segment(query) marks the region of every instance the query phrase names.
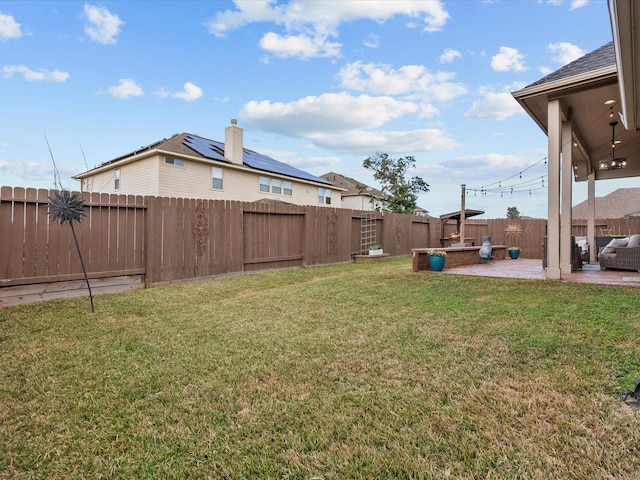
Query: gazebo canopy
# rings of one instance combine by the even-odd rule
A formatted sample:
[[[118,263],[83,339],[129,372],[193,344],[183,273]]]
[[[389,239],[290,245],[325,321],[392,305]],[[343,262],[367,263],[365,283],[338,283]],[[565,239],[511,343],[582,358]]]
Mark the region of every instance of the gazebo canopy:
[[[462,210],[442,215],[439,218],[445,223],[450,220],[456,220],[459,224],[462,214]],[[475,216],[481,215],[485,213],[484,211],[468,209],[465,209],[465,218],[469,218]]]
[[[440,216],[441,222],[441,238],[444,238],[444,227],[447,222],[451,220],[455,220],[457,224],[456,232],[460,232],[460,228],[462,215],[462,210],[458,211],[445,214]],[[464,209],[465,219],[475,216],[481,215],[486,212],[480,210]],[[464,243],[464,238],[460,240]]]

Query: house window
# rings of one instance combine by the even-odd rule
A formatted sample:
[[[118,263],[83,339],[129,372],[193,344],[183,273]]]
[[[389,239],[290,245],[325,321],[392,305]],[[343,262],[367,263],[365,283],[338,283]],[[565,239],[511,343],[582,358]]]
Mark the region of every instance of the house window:
[[[270,177],[260,176],[259,179],[259,190],[262,192],[270,193],[278,195],[283,195],[292,196],[293,192],[293,184],[291,181],[287,181]]]
[[[120,189],[120,182],[121,178],[120,169],[118,168],[116,168],[114,172],[114,187],[116,190]]]
[[[269,192],[270,190],[270,179],[266,177],[261,176],[259,180],[260,184],[259,185],[259,190],[262,192]]]
[[[179,159],[168,157],[165,158],[165,163],[168,164],[178,166],[182,166],[184,165],[184,161],[181,159]]]
[[[214,189],[218,189],[222,190],[223,188],[223,169],[219,167],[212,167],[212,188]]]
[[[318,203],[321,204],[331,204],[331,190],[329,189],[322,188],[318,188]]]

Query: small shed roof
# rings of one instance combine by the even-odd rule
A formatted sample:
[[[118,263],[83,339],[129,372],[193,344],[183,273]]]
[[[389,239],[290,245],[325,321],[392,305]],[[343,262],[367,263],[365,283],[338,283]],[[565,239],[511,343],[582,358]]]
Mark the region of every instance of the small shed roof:
[[[458,222],[460,222],[462,215],[462,210],[446,214],[440,216],[440,219],[445,221],[451,220],[455,220]],[[465,209],[465,218],[481,215],[485,213],[484,211],[468,209]]]

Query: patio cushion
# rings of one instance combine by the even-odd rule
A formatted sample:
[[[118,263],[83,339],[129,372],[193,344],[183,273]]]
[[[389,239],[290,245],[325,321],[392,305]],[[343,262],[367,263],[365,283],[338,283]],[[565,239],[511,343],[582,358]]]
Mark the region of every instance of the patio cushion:
[[[630,237],[628,242],[627,247],[630,248],[640,245],[640,234],[635,234]]]
[[[576,244],[580,247],[581,251],[583,254],[588,253],[589,249],[589,248],[586,237],[576,237]]]
[[[625,238],[614,238],[603,249],[601,253],[602,254],[616,253],[616,247],[626,247],[628,243],[629,239]]]

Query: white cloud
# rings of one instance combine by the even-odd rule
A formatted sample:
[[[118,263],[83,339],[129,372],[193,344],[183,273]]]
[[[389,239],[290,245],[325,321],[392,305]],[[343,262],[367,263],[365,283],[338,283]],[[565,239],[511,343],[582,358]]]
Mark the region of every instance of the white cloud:
[[[310,140],[315,147],[329,149],[347,153],[354,153],[368,155],[380,149],[390,153],[399,153],[411,151],[426,151],[455,148],[460,146],[440,129],[418,129],[410,131],[380,131],[379,127],[406,114],[420,113],[420,107],[414,103],[400,101],[388,96],[375,97],[366,95],[354,96],[347,93],[327,94],[316,97],[306,97],[292,103],[250,102],[244,105],[239,116],[245,126],[284,135]]]
[[[288,150],[261,149],[261,153],[283,162],[301,169],[322,168],[330,169],[341,162],[341,157],[331,155],[323,156],[300,156],[299,152]]]
[[[386,64],[364,63],[359,61],[348,64],[341,68],[338,74],[342,87],[358,91],[364,91],[374,94],[406,96],[406,99],[414,99],[423,101],[435,101],[444,102],[466,93],[466,88],[460,84],[451,82],[454,76],[453,72],[441,72],[431,73],[422,65],[405,65],[396,70]]]
[[[171,92],[161,87],[157,87],[154,93],[155,97],[159,99],[163,99],[167,98],[171,96]]]
[[[440,63],[451,63],[455,60],[453,59],[460,58],[462,54],[458,51],[453,49],[446,48],[440,58]]]
[[[183,87],[183,91],[179,92],[173,93],[161,87],[157,88],[154,93],[156,98],[161,99],[169,98],[169,97],[182,100],[189,102],[195,101],[203,96],[203,92],[201,88],[194,84],[190,82],[186,82]]]
[[[2,70],[2,76],[5,78],[10,78],[15,74],[21,74],[26,81],[45,81],[64,82],[71,76],[67,73],[58,70],[50,71],[43,69],[36,71],[30,69],[22,64],[18,66],[5,66]]]
[[[10,162],[0,159],[0,175],[4,177],[14,176],[25,181],[45,181],[49,178],[53,184],[54,174],[53,164],[49,163],[45,164],[32,161],[16,162]],[[67,168],[62,168],[60,172],[70,176],[78,172],[72,172]]]
[[[570,5],[570,10],[573,10],[584,7],[585,6],[589,3],[589,0],[573,0]]]
[[[218,37],[225,37],[231,31],[255,22],[269,22],[281,26],[286,30],[286,34],[269,33],[260,42],[261,46],[283,57],[290,56],[305,58],[312,56],[339,56],[341,44],[327,42],[328,36],[337,36],[339,25],[358,20],[369,20],[382,23],[396,16],[405,16],[422,21],[423,30],[430,32],[441,30],[449,19],[449,15],[440,0],[425,1],[421,0],[381,1],[342,0],[338,2],[332,2],[330,8],[323,2],[292,0],[281,5],[274,0],[234,0],[236,9],[219,12],[207,25],[209,32]]]
[[[318,57],[333,57],[339,55],[341,44],[327,41],[326,35],[317,35],[313,38],[303,34],[293,35],[281,36],[273,32],[269,32],[264,35],[260,41],[260,47],[274,55],[281,58],[292,57],[303,59]]]
[[[512,71],[517,72],[524,71],[527,69],[524,64],[524,57],[516,48],[502,46],[499,53],[492,57],[491,64],[492,68],[496,71]]]
[[[186,82],[184,85],[184,91],[176,93],[171,96],[174,98],[184,100],[188,102],[194,101],[202,97],[203,93],[202,89],[196,85],[190,82]]]
[[[370,155],[378,151],[383,151],[390,154],[405,154],[409,152],[421,152],[453,149],[461,146],[440,129],[415,129],[417,130],[400,131],[358,130],[334,134],[319,133],[311,136],[313,143],[319,147],[339,151],[346,153]]]
[[[134,96],[142,96],[144,93],[141,87],[136,84],[134,80],[130,79],[120,79],[118,85],[110,87],[106,90],[109,94],[115,97],[122,98],[126,98]]]
[[[116,15],[109,12],[106,8],[85,4],[84,9],[85,15],[88,22],[85,26],[84,31],[92,40],[102,44],[115,44],[117,35],[120,33],[121,26],[125,23]]]
[[[565,65],[585,55],[584,50],[570,43],[566,42],[561,42],[557,43],[550,43],[547,48],[553,55],[552,59],[562,65]]]
[[[19,38],[22,36],[21,25],[15,21],[11,15],[0,13],[0,40],[5,40]]]
[[[391,97],[362,95],[355,97],[347,93],[339,93],[306,97],[291,103],[285,103],[265,101],[253,101],[245,104],[240,113],[240,117],[247,126],[297,137],[305,137],[320,133],[338,132],[363,128],[374,128],[409,113],[415,113],[419,107],[413,103],[400,101]]]
[[[524,112],[520,106],[510,93],[511,89],[515,89],[512,85],[508,91],[496,92],[488,88],[482,88],[480,91],[481,98],[473,103],[472,107],[464,113],[464,118],[492,118],[499,121],[507,119],[516,114],[523,114]]]
[[[380,45],[380,37],[377,35],[371,34],[363,41],[363,45],[368,48],[375,49],[377,49]]]

